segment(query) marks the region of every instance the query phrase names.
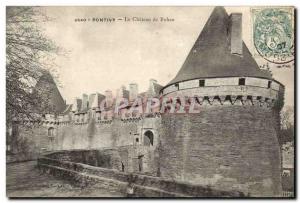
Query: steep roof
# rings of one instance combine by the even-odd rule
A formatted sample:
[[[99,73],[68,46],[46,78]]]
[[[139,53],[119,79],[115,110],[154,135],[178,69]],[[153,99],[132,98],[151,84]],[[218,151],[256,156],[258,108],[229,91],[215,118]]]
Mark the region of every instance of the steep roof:
[[[41,72],[43,73],[42,74],[37,82],[33,91],[33,94],[41,94],[45,101],[42,101],[47,108],[47,111],[54,113],[60,113],[64,111],[66,107],[65,101],[64,100],[50,72],[46,70],[45,70]]]
[[[199,78],[226,77],[232,77],[236,76],[239,77],[244,76],[255,77],[272,78],[271,74],[270,74],[265,71],[260,70],[256,62],[249,51],[244,42],[243,43],[243,55],[241,56],[231,54],[230,47],[230,40],[228,39],[229,17],[224,7],[216,7],[213,11],[210,17],[206,23],[202,31],[188,55],[184,63],[175,78],[170,81],[168,85],[178,82],[188,80]]]
[[[66,105],[66,106],[65,110],[59,115],[66,115],[70,113],[72,109],[73,104],[70,104]]]

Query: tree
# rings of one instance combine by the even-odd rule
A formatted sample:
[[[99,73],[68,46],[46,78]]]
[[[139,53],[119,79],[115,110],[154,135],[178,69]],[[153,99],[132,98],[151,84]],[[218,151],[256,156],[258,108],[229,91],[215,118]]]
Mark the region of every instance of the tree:
[[[290,106],[286,106],[286,107],[282,109],[281,114],[281,128],[279,136],[279,140],[281,144],[283,144],[287,142],[293,142],[294,140],[294,108]]]
[[[288,129],[294,126],[294,108],[290,106],[286,106],[288,107],[283,108],[281,112],[281,128],[284,129]]]
[[[51,70],[54,64],[53,61],[54,57],[59,51],[59,49],[52,40],[48,39],[43,33],[38,23],[50,20],[43,14],[38,7],[7,7],[6,10],[6,94],[6,114],[7,124],[14,120],[30,119],[31,120],[37,119],[37,113],[42,111],[47,108],[47,99],[45,95],[41,94],[34,94],[33,91],[35,85],[39,79],[44,74],[46,70]],[[53,78],[49,78],[50,81]],[[39,105],[43,103],[45,105]]]

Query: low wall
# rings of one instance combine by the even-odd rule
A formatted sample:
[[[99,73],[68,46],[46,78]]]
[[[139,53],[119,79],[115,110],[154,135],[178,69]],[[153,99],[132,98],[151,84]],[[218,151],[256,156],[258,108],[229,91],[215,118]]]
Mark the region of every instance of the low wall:
[[[217,190],[207,186],[194,185],[166,179],[163,179],[159,177],[149,176],[137,174],[122,172],[115,169],[110,169],[92,166],[86,164],[69,161],[64,160],[64,161],[58,159],[61,155],[69,154],[70,152],[65,153],[61,152],[44,155],[38,159],[38,166],[41,171],[79,183],[84,186],[91,185],[98,187],[108,188],[113,191],[117,191],[126,195],[127,188],[132,184],[134,188],[134,196],[137,197],[216,197],[244,197],[243,193],[236,191],[227,191]]]
[[[70,162],[86,164],[88,165],[100,167],[110,169],[119,169],[118,164],[120,158],[117,149],[109,149],[105,150],[74,150],[70,151],[66,150],[58,151],[45,155],[49,158],[61,161],[66,161]]]
[[[67,161],[76,163],[80,163],[89,165],[103,168],[112,169],[129,173],[140,173],[153,176],[157,175],[157,166],[156,161],[154,156],[150,156],[154,153],[151,149],[143,146],[119,146],[121,147],[108,148],[94,149],[82,150],[84,149],[70,150],[63,150],[52,152],[47,155],[48,158],[55,159],[61,161]],[[139,165],[138,158],[140,154],[144,155],[144,164],[143,171],[139,171]]]

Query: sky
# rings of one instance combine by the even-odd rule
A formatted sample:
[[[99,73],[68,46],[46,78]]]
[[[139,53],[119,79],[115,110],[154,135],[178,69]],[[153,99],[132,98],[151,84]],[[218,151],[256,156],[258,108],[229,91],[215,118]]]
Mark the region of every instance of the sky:
[[[57,72],[59,76],[59,90],[68,103],[72,103],[74,97],[80,97],[84,93],[89,94],[97,92],[102,93],[108,89],[114,92],[124,84],[127,88],[130,83],[138,83],[140,93],[147,90],[151,78],[155,79],[163,86],[173,79],[179,70],[212,11],[214,7],[106,7],[42,7],[43,12],[53,20],[41,24],[45,34],[59,46],[68,52],[67,56],[63,55],[58,56],[56,61],[58,65]],[[268,62],[257,54],[253,45],[252,36],[251,12],[249,7],[224,7],[228,13],[239,12],[243,13],[243,39],[259,65],[264,65]],[[294,95],[294,68],[279,68],[269,62],[274,78],[285,85],[285,104],[293,107]],[[93,22],[92,18],[122,18],[122,21],[110,22]],[[129,20],[134,17],[148,19],[158,18],[158,22],[138,21],[123,21],[126,16]],[[75,19],[85,19],[91,19],[85,22],[75,22]],[[160,21],[160,17],[172,19],[174,21]]]

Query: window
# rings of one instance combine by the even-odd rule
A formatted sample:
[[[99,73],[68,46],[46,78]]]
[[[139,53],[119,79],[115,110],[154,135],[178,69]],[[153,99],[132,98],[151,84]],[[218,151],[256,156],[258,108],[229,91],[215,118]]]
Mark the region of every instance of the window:
[[[205,85],[205,80],[199,80],[199,85],[200,87],[204,87]]]
[[[177,83],[173,85],[178,89],[179,89],[179,84]]]
[[[245,78],[239,78],[239,85],[245,85]]]
[[[268,81],[268,88],[271,88],[272,81]]]
[[[144,146],[153,146],[153,142],[154,136],[152,132],[152,131],[149,130],[145,132],[144,135]]]
[[[125,167],[123,163],[124,162],[121,162],[122,172],[126,171],[125,170]]]
[[[54,128],[52,127],[51,126],[48,130],[48,137],[53,137],[54,135]]]
[[[139,142],[139,138],[136,138],[136,142],[138,143]]]

